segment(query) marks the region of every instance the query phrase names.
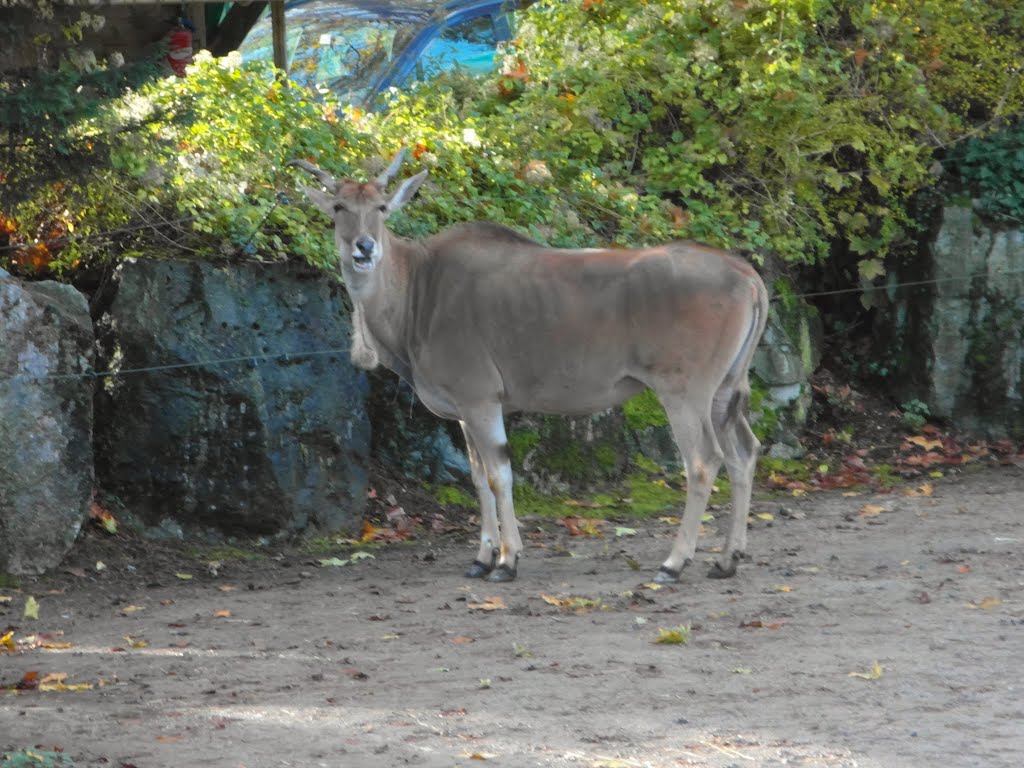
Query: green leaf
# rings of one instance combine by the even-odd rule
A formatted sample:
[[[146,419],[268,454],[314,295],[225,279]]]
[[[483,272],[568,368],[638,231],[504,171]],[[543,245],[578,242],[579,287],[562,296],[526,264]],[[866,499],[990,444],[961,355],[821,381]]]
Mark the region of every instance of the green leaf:
[[[870,258],[858,261],[858,270],[860,277],[866,280],[872,280],[887,273],[881,260],[876,258]]]
[[[343,560],[333,556],[332,558],[320,559],[319,564],[324,567],[341,567],[349,564],[350,560]]]

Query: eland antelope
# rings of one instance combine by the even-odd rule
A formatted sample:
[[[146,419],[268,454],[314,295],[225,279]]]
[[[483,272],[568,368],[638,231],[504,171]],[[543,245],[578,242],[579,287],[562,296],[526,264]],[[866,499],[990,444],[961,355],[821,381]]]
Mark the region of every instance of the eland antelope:
[[[687,473],[687,496],[681,524],[671,551],[655,578],[674,582],[695,554],[699,525],[718,471],[724,461],[732,486],[732,518],[726,544],[708,576],[731,577],[746,548],[746,523],[759,444],[748,423],[749,364],[767,321],[768,299],[763,281],[747,262],[716,248],[687,241],[636,250],[571,250],[546,247],[510,229],[487,223],[464,223],[420,241],[405,240],[386,230],[386,219],[412,199],[428,172],[406,178],[389,194],[386,187],[401,165],[401,152],[374,181],[337,180],[306,160],[290,161],[315,176],[327,190],[302,187],[309,199],[332,219],[341,272],[353,304],[352,360],[359,367],[386,366],[408,382],[428,409],[441,417],[458,420],[465,435],[473,482],[479,497],[481,521],[480,549],[465,575],[497,582],[514,580],[523,547],[513,507],[513,480],[503,416],[516,410],[577,416],[609,408],[650,387],[663,404]]]

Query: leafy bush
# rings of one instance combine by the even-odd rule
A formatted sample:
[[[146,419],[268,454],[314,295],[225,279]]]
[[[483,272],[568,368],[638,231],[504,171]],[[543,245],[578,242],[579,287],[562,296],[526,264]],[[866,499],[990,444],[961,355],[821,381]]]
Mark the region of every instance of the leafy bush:
[[[916,226],[907,210],[910,196],[930,182],[936,151],[1022,110],[1024,98],[1018,63],[1024,59],[1024,9],[1011,0],[951,4],[943,0],[692,0],[545,0],[530,8],[518,42],[505,52],[501,73],[481,81],[451,74],[410,92],[389,94],[386,110],[366,114],[337,105],[328,97],[275,81],[269,67],[200,59],[187,78],[156,80],[77,120],[54,124],[52,145],[74,146],[94,159],[89,174],[72,183],[39,186],[23,200],[0,196],[0,242],[24,246],[15,259],[0,252],[0,265],[58,271],[79,263],[171,245],[177,257],[274,259],[298,257],[326,267],[335,258],[321,216],[297,200],[297,172],[282,169],[286,159],[305,156],[335,174],[370,175],[402,145],[432,174],[419,200],[392,223],[404,235],[422,235],[459,220],[482,218],[519,227],[547,242],[561,246],[636,245],[685,237],[803,263],[824,260],[837,240],[865,259],[861,274],[878,276],[881,256]],[[75,236],[56,254],[46,242],[60,231]]]
[[[954,167],[970,192],[976,197],[982,213],[994,219],[1018,225],[1024,222],[1024,122],[1018,122],[984,138],[971,138],[962,144],[953,155]]]

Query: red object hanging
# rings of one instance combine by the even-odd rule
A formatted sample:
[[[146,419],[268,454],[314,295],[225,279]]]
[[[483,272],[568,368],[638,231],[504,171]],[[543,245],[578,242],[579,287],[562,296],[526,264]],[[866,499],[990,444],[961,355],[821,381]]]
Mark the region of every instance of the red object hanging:
[[[177,76],[184,77],[186,73],[186,67],[193,62],[192,31],[184,27],[180,27],[170,33],[168,38],[169,46],[167,57],[168,64]]]

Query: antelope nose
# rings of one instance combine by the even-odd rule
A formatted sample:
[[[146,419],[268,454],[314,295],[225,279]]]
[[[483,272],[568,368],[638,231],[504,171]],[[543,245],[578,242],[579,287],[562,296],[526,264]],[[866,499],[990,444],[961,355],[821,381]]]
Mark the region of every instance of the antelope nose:
[[[362,235],[353,243],[362,256],[368,257],[372,254],[375,247],[375,243],[373,239],[365,235]]]

